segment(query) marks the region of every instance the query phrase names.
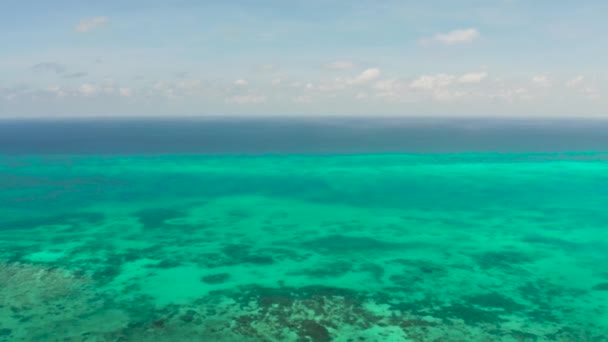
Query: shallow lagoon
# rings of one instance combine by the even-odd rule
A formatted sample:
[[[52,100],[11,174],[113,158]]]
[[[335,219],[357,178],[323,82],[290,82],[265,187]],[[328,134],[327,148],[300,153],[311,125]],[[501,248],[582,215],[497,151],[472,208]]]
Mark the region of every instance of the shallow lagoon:
[[[228,156],[173,155],[155,156],[0,156],[0,341],[440,341],[608,341],[608,155],[596,153],[568,154],[443,154]]]

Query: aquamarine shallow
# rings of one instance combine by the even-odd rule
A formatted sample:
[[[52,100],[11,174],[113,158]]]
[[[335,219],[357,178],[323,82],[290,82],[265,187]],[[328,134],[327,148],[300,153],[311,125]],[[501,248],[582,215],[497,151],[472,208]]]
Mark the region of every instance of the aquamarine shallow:
[[[608,154],[591,152],[566,154],[442,154],[219,156],[181,155],[143,156],[0,156],[0,341],[472,341],[608,341]]]

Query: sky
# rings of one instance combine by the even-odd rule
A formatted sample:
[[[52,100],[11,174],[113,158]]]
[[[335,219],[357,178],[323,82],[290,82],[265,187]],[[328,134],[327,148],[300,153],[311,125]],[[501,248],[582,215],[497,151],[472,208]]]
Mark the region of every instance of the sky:
[[[399,0],[307,0],[207,1],[116,0],[94,1],[66,0],[0,0],[0,118],[61,117],[228,116],[311,116],[316,115],[481,117],[608,117],[608,0]]]

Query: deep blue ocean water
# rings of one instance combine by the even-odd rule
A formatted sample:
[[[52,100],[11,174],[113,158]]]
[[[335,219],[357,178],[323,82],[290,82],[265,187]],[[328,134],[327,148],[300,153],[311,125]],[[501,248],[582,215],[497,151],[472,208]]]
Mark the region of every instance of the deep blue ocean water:
[[[224,118],[126,119],[0,120],[0,153],[27,154],[171,154],[179,153],[228,154],[300,154],[413,153],[513,152],[565,152],[604,151],[608,149],[608,120],[545,119],[486,119],[394,118],[376,117],[354,118],[326,117],[294,118]]]

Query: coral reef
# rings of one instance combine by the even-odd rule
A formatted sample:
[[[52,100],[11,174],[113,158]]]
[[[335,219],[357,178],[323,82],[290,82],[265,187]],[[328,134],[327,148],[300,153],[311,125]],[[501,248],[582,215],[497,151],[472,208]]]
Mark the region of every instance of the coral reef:
[[[608,296],[605,228],[608,193],[596,185],[608,171],[606,162],[561,160],[559,166],[506,156],[448,156],[424,157],[390,155],[382,156],[347,156],[327,158],[309,156],[259,157],[161,156],[152,158],[136,157],[65,156],[48,163],[35,158],[4,169],[0,156],[0,172],[15,175],[16,183],[0,191],[0,318],[0,341],[14,341],[121,341],[368,342],[378,341],[441,342],[477,341],[534,342],[608,341]],[[549,199],[542,195],[547,188],[554,189]]]

